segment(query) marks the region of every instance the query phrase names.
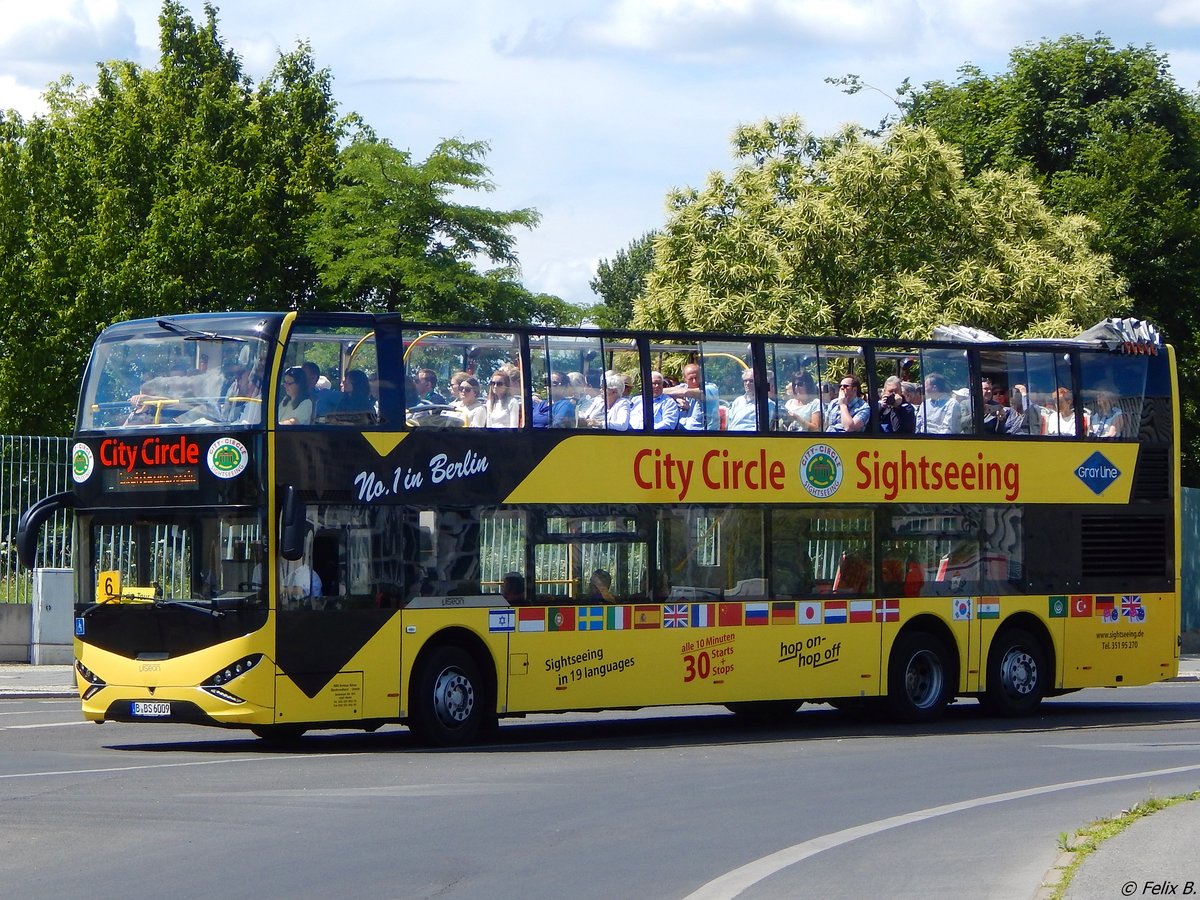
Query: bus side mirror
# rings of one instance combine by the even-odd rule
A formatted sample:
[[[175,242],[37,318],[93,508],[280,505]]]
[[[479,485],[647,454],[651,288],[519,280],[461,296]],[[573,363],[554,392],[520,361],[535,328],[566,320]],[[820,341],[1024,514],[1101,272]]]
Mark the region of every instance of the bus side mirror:
[[[73,508],[76,504],[76,499],[72,491],[65,491],[43,498],[21,514],[19,519],[15,541],[19,561],[24,568],[32,569],[36,561],[38,539],[41,527],[47,519],[62,509]]]
[[[280,552],[283,558],[290,561],[300,560],[303,556],[307,525],[305,504],[298,497],[294,487],[289,485],[284,490],[281,530]]]

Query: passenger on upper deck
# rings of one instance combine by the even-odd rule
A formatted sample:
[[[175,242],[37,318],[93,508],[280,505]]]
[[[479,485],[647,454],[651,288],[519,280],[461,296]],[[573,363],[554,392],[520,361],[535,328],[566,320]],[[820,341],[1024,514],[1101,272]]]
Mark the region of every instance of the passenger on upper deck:
[[[469,376],[460,382],[459,387],[460,398],[453,405],[463,413],[466,425],[470,427],[485,427],[487,423],[487,408],[479,398],[480,388],[478,380],[473,376]]]
[[[861,382],[855,375],[847,374],[840,379],[838,397],[829,403],[825,413],[825,432],[865,432],[870,419],[870,406],[861,396]]]
[[[679,407],[680,413],[678,429],[693,431],[720,430],[718,387],[712,383],[701,384],[701,367],[695,363],[689,363],[682,368],[683,384],[663,388],[664,395],[673,398]]]
[[[282,382],[284,395],[278,404],[277,419],[279,425],[306,425],[311,423],[313,414],[312,403],[309,397],[307,380],[302,367],[294,366],[285,370]]]
[[[1125,414],[1118,404],[1116,390],[1110,385],[1102,385],[1096,391],[1094,409],[1090,415],[1088,433],[1091,437],[1104,439],[1121,437],[1125,429]]]
[[[535,402],[533,412],[533,428],[575,428],[577,423],[577,415],[575,402],[569,394],[565,376],[557,371],[549,377],[549,397]]]
[[[512,393],[508,375],[498,368],[489,378],[489,390],[486,402],[486,413],[485,426],[491,428],[515,428],[519,425],[520,399]]]
[[[821,431],[821,410],[822,404],[817,392],[814,380],[809,372],[797,371],[792,374],[789,380],[789,398],[783,405],[780,418],[780,426],[782,430],[816,432]]]
[[[981,383],[981,390],[983,401],[983,410],[984,414],[982,428],[983,434],[999,434],[1005,432],[1005,425],[1009,411],[997,400],[993,384],[990,378],[984,377]]]
[[[421,368],[415,373],[414,380],[417,392],[417,401],[414,405],[422,404],[429,405],[445,405],[448,401],[436,390],[437,384],[437,374],[430,368]]]
[[[878,410],[881,430],[885,433],[902,434],[914,433],[916,429],[916,410],[904,397],[900,376],[892,375],[885,380]]]
[[[678,425],[680,414],[679,406],[675,399],[664,394],[665,384],[663,374],[654,370],[651,374],[651,382],[652,394],[651,407],[652,419],[647,423],[641,395],[633,397],[630,408],[630,425],[635,428],[644,428],[651,425],[654,431],[674,431]]]
[[[962,418],[959,404],[950,393],[949,384],[945,376],[939,373],[934,373],[926,376],[924,384],[925,401],[917,411],[916,431],[932,434],[945,434],[960,433],[962,425]]]
[[[744,368],[741,373],[741,382],[743,390],[743,394],[735,398],[729,406],[727,422],[727,431],[757,431],[757,410],[755,392],[755,377],[752,368]],[[770,418],[774,418],[774,401],[768,401]]]
[[[350,369],[343,380],[340,398],[334,412],[339,415],[355,416],[364,417],[369,421],[374,421],[375,413],[375,399],[371,393],[369,377],[360,369]]]
[[[1011,406],[1005,420],[1003,433],[1013,435],[1027,435],[1038,432],[1040,428],[1040,421],[1035,410],[1031,413],[1025,385],[1021,384],[1014,384],[1010,396]]]
[[[242,366],[236,370],[235,376],[226,393],[224,411],[224,421],[233,424],[255,424],[261,421],[262,411],[261,395],[262,395],[261,381],[255,369],[248,366]]]
[[[1073,435],[1077,434],[1076,415],[1071,389],[1060,385],[1051,396],[1052,407],[1042,409],[1042,424],[1041,433],[1051,435]]]
[[[306,375],[309,393],[309,398],[313,401],[314,417],[319,417],[336,411],[340,403],[341,395],[339,391],[333,391],[329,385],[328,379],[324,377],[318,364],[306,359],[301,365]]]
[[[625,395],[625,387],[626,381],[623,375],[614,372],[605,376],[604,408],[598,414],[594,414],[583,422],[589,427],[602,428],[619,431],[627,431],[630,427],[630,401]]]

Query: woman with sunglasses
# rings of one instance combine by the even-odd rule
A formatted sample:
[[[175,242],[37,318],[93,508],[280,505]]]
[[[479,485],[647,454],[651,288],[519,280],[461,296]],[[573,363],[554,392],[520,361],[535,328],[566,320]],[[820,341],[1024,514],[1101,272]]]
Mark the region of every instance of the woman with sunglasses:
[[[485,427],[487,420],[487,410],[480,398],[480,383],[473,375],[459,382],[459,399],[450,404],[463,413],[465,422],[468,427]]]
[[[485,419],[486,428],[516,428],[519,423],[520,399],[513,395],[509,378],[500,370],[490,376]]]
[[[279,425],[307,425],[311,423],[313,408],[309,394],[307,378],[302,367],[294,366],[285,370],[282,381],[283,397],[278,405],[277,420]]]

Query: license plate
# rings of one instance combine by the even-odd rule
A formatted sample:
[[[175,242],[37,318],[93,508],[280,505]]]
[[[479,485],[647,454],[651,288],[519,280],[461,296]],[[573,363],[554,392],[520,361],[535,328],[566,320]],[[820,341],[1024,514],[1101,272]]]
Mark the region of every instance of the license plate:
[[[168,717],[171,713],[171,707],[169,702],[157,702],[135,701],[132,704],[132,715],[142,717]]]

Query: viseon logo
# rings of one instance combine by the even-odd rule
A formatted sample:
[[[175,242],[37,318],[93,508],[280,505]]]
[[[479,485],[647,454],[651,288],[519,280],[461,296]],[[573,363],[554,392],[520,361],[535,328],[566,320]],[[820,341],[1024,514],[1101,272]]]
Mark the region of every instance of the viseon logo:
[[[1099,495],[1121,476],[1121,472],[1101,453],[1097,451],[1075,469],[1075,474],[1094,494]]]

